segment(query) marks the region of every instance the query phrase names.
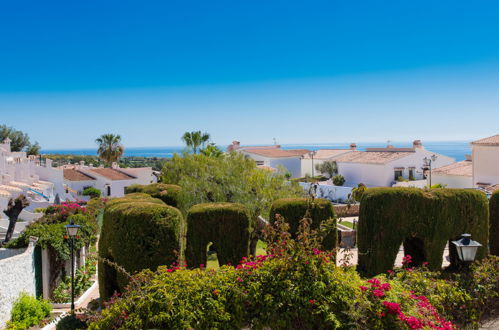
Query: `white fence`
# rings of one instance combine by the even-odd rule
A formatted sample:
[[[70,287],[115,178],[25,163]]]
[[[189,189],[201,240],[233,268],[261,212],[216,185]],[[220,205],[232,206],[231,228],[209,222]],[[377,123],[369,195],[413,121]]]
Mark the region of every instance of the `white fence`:
[[[424,180],[406,181],[396,182],[396,183],[391,186],[393,187],[408,187],[425,188],[428,184],[428,182],[425,178]]]
[[[317,184],[317,188],[316,192],[318,198],[324,198],[336,202],[346,202],[351,194],[353,188],[351,187],[338,186],[322,184]],[[310,183],[305,183],[301,182],[300,184],[306,192],[310,189]]]

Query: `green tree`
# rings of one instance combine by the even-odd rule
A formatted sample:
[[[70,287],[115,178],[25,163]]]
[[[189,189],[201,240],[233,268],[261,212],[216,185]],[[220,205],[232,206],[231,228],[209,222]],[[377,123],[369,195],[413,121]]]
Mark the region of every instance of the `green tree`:
[[[30,144],[26,149],[27,156],[28,155],[39,155],[39,154],[41,147],[38,143],[38,142],[33,143],[35,144]]]
[[[124,152],[124,148],[121,142],[121,136],[112,134],[104,134],[97,138],[96,142],[99,146],[97,151],[100,159],[102,159],[106,164],[110,165],[114,162],[116,162],[122,157]]]
[[[5,125],[0,125],[0,143],[3,143],[4,140],[8,138],[11,140],[11,150],[14,152],[18,152],[30,146],[30,140],[28,134]]]
[[[209,143],[206,147],[200,150],[200,153],[206,156],[211,157],[220,157],[223,155],[223,151],[218,148],[215,144],[216,143]]]
[[[197,154],[197,151],[202,147],[209,141],[210,137],[210,136],[207,132],[203,133],[200,131],[194,131],[190,132],[185,132],[181,139],[182,139],[188,148],[192,150],[194,154]]]
[[[341,186],[345,183],[345,179],[342,175],[338,174],[333,177],[333,184],[337,186]]]
[[[323,163],[317,164],[315,165],[316,170],[324,174],[325,173],[326,174],[331,178],[337,174],[338,174],[338,169],[336,161],[324,161]]]
[[[359,183],[357,187],[353,189],[351,195],[354,200],[358,202],[360,202],[361,199],[363,194],[364,194],[367,189],[367,187],[365,184],[361,183]]]

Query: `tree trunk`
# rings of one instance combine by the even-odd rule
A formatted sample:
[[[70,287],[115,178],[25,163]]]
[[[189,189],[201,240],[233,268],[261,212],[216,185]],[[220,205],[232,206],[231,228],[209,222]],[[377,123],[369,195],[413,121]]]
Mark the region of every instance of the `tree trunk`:
[[[25,207],[29,206],[29,202],[24,195],[21,195],[14,200],[11,198],[9,201],[7,209],[3,212],[9,217],[9,224],[4,241],[3,240],[2,244],[7,244],[11,239],[14,232],[16,223],[19,215]]]

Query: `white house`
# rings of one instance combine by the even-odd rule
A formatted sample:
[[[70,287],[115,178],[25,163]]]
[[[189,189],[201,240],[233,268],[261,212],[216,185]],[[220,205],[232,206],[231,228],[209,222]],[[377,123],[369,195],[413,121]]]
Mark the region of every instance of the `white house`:
[[[419,180],[424,178],[424,157],[430,158],[434,154],[437,159],[432,163],[432,167],[441,167],[453,163],[454,159],[444,155],[436,154],[424,148],[420,140],[415,140],[413,144],[412,148],[396,148],[390,145],[385,148],[368,148],[364,151],[353,150],[332,158],[337,164],[339,174],[345,177],[345,186],[356,187],[360,182],[369,187],[384,186],[388,187],[395,183],[400,177],[409,180]]]
[[[258,166],[265,168],[272,168],[276,169],[282,166],[288,170],[292,178],[297,178],[301,176],[301,160],[303,155],[307,154],[310,151],[306,149],[297,149],[289,150],[281,149],[280,145],[268,146],[249,146],[241,147],[239,141],[234,141],[228,148],[227,150],[240,152],[254,160]]]
[[[315,169],[317,165],[322,163],[326,161],[334,160],[334,158],[338,156],[352,151],[356,149],[356,144],[351,144],[349,149],[321,149],[317,150],[312,153],[307,153],[303,155],[301,162],[301,177],[305,177],[306,175],[315,176],[321,174]]]
[[[448,188],[473,188],[473,182],[472,178],[473,170],[473,163],[470,156],[466,160],[450,164],[442,167],[436,168],[432,170],[432,184],[439,184],[444,185]]]
[[[472,151],[473,175],[472,173],[473,187],[483,188],[490,192],[496,189],[499,189],[499,134],[493,136],[478,140],[471,143]]]

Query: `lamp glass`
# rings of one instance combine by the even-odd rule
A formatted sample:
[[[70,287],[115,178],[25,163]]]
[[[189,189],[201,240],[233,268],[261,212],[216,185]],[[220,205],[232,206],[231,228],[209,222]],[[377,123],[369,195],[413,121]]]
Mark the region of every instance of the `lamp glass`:
[[[463,234],[461,239],[452,242],[456,247],[457,252],[460,260],[465,262],[469,262],[474,261],[478,248],[483,245],[475,241],[471,240],[471,234]]]
[[[76,236],[80,227],[79,225],[70,224],[65,226],[66,228],[67,235],[72,237]]]

